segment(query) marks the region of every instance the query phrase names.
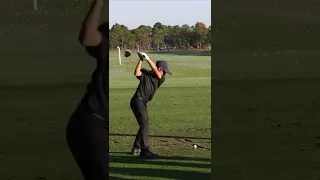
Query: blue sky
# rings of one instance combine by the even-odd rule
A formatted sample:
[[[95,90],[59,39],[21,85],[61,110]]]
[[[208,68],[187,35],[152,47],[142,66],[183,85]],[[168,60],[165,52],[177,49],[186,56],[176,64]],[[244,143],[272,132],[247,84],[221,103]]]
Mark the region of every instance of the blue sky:
[[[211,0],[109,0],[109,17],[110,27],[116,23],[126,25],[130,29],[136,28],[142,24],[152,26],[157,22],[167,25],[181,25],[185,24],[194,25],[198,21],[205,23],[207,26],[211,25]]]

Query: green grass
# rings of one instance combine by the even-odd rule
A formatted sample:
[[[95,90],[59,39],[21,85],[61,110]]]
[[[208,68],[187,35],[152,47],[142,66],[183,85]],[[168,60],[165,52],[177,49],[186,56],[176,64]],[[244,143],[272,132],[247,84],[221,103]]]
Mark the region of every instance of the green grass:
[[[212,151],[213,157],[212,166],[213,164],[212,176],[216,179],[246,179],[250,180],[259,179],[267,180],[268,179],[309,179],[315,179],[319,178],[318,160],[319,154],[319,123],[320,97],[318,92],[320,88],[319,84],[319,80],[302,80],[293,79],[289,80],[240,81],[229,82],[227,81],[213,82],[212,89],[213,108],[212,121],[213,128],[212,131],[213,147]],[[219,96],[219,94],[228,94],[228,96]]]
[[[0,89],[0,105],[2,122],[0,128],[0,179],[22,180],[20,179],[31,180],[45,178],[56,180],[76,180],[81,179],[81,174],[65,142],[65,127],[70,116],[85,91],[95,64],[83,51],[81,47],[75,44],[64,54],[63,47],[54,49],[50,52],[40,52],[36,55],[33,50],[11,54],[5,53],[0,56],[8,61],[1,61],[2,75]],[[199,149],[195,151],[189,143],[194,143],[211,148],[210,93],[210,57],[188,56],[150,55],[155,58],[162,57],[168,60],[171,65],[174,76],[167,77],[167,81],[160,89],[149,106],[149,112],[151,124],[150,140],[154,151],[162,155],[163,159],[152,161],[143,161],[127,155],[130,150],[138,127],[128,104],[138,82],[134,77],[132,72],[137,58],[127,58],[123,66],[119,66],[115,54],[111,54],[110,79],[110,130],[111,172],[112,179],[145,179],[156,178],[179,179],[199,177],[206,179],[210,176],[210,169],[211,151]],[[186,65],[179,65],[183,60]],[[207,66],[197,69],[202,64]],[[193,61],[195,67],[191,66]]]
[[[159,160],[151,161],[140,160],[127,154],[131,149],[138,127],[137,123],[129,106],[129,102],[134,93],[139,82],[132,74],[138,59],[135,53],[129,58],[122,57],[123,65],[119,66],[117,52],[111,52],[110,57],[111,62],[110,71],[110,151],[112,161],[110,164],[111,168],[110,176],[123,178],[138,179],[209,179],[211,170],[211,113],[210,72],[211,74],[210,60],[210,56],[196,56],[188,55],[188,51],[184,54],[172,55],[167,53],[155,54],[150,53],[150,57],[155,60],[160,59],[164,59],[168,61],[174,76],[167,76],[165,82],[160,88],[152,101],[148,104],[148,108],[150,121],[150,142],[153,150],[163,156]],[[192,144],[197,144],[209,148],[209,150],[198,148],[200,149],[194,150]],[[142,66],[150,69],[146,63]]]
[[[320,100],[319,91],[320,87],[319,44],[315,38],[320,29],[320,23],[314,19],[320,14],[318,2],[309,2],[297,5],[298,1],[280,1],[276,0],[261,2],[249,0],[239,3],[232,0],[227,2],[216,2],[215,7],[212,11],[216,29],[214,33],[212,63],[212,141],[213,145],[212,178],[216,180],[226,180],[230,179],[245,180],[285,180],[306,180],[319,179],[319,159],[320,155],[319,146],[319,108]]]

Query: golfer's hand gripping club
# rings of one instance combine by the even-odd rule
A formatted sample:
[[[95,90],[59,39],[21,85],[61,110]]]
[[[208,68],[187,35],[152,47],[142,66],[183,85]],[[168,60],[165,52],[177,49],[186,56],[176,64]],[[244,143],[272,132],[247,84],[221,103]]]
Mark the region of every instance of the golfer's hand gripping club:
[[[143,57],[144,60],[150,60],[149,56],[145,53],[141,53]]]
[[[139,51],[137,54],[138,54],[140,61],[143,61],[144,60],[142,55]]]
[[[146,60],[150,60],[150,59],[147,54],[142,52],[138,52],[138,55],[141,61]]]

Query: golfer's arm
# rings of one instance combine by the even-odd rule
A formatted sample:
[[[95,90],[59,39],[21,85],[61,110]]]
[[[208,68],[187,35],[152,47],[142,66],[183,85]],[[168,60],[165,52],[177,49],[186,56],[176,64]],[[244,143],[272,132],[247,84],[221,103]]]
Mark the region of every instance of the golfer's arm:
[[[161,73],[159,72],[157,68],[155,63],[150,59],[151,60],[147,60],[148,63],[152,70],[153,71],[154,71],[159,79],[163,78],[162,77]]]
[[[104,0],[94,0],[94,1],[82,25],[82,27],[80,31],[79,38],[80,44],[84,46],[97,46],[101,41],[101,35],[99,31],[98,30],[99,25],[104,2]]]
[[[142,62],[139,58],[139,60],[135,69],[134,75],[137,77],[141,76],[142,74],[141,70],[142,66]]]

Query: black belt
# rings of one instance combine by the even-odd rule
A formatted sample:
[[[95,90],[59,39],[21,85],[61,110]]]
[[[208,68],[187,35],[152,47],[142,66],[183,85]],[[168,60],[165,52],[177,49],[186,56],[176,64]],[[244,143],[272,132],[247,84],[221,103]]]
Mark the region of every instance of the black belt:
[[[89,110],[91,109],[87,103],[83,103],[81,104],[80,104],[78,108],[81,108],[81,111],[86,111],[84,112],[89,113],[93,115],[99,119],[102,120],[107,120],[100,115],[98,115],[98,114],[91,111]]]

